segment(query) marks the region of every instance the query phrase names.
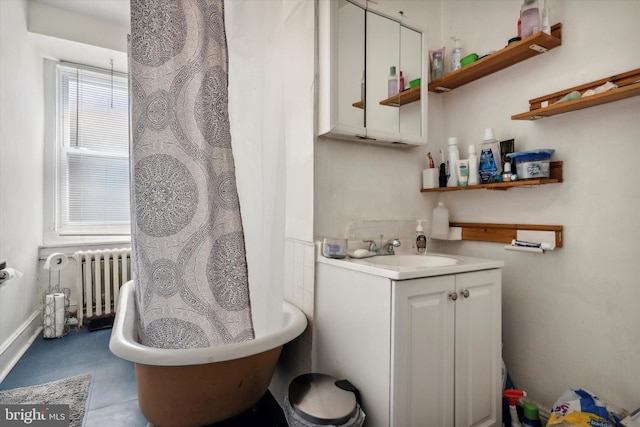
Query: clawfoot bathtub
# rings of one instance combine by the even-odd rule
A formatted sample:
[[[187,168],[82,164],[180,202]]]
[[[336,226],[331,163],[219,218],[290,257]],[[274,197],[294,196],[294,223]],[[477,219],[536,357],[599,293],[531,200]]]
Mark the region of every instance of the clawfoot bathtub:
[[[252,407],[267,391],[283,345],[300,335],[307,326],[306,317],[301,311],[287,302],[283,302],[282,328],[267,335],[257,337],[253,340],[230,344],[218,347],[180,350],[154,348],[141,345],[137,340],[135,291],[134,282],[130,281],[121,288],[118,309],[114,323],[109,345],[111,351],[120,358],[134,362],[139,404],[142,413],[151,424],[164,427],[169,426],[193,427],[206,425],[230,418]]]

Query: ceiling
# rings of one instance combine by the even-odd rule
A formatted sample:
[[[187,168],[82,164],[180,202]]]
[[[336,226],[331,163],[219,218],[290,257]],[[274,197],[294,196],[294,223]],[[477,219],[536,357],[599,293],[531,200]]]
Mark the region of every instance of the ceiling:
[[[79,14],[96,18],[111,22],[119,25],[130,26],[130,0],[30,0],[31,2],[44,4],[62,9],[72,11]]]

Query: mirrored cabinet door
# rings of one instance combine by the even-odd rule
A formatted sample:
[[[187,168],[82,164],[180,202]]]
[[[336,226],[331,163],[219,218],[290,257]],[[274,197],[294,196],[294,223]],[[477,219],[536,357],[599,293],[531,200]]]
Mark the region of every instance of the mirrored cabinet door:
[[[426,87],[409,88],[411,80],[420,79],[426,83],[427,60],[425,38],[422,32],[409,25],[404,18],[400,21],[371,9],[371,2],[360,0],[321,0],[318,7],[319,37],[319,93],[319,135],[373,144],[409,147],[426,143]],[[390,89],[390,75],[394,86],[399,85],[401,71],[404,78],[404,86]]]
[[[379,102],[393,95],[390,91],[397,94],[398,90],[397,86],[400,68],[400,24],[383,16],[367,11],[366,16],[367,25],[366,30],[366,102],[365,121],[368,135],[373,135],[371,131],[381,137],[385,135],[391,138],[400,133],[399,120],[399,109],[380,104]]]
[[[364,100],[365,96],[365,10],[358,6],[345,0],[339,0],[338,25],[339,42],[337,47],[338,53],[338,95],[338,121],[344,130],[364,134],[365,120]]]

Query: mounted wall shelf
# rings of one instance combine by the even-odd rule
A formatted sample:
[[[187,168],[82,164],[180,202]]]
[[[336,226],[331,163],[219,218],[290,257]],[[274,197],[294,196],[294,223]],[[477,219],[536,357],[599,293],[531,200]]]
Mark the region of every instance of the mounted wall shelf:
[[[418,86],[399,93],[399,94],[388,98],[379,102],[380,105],[384,105],[393,107],[397,107],[417,101],[421,99],[421,88],[422,87]]]
[[[562,237],[563,226],[557,225],[512,224],[471,223],[455,222],[450,222],[449,226],[461,228],[462,240],[480,241],[510,244],[512,240],[518,239],[519,233],[526,232],[530,235],[536,232],[552,232],[555,236],[555,248],[561,248],[563,245],[563,235]]]
[[[459,191],[463,190],[486,189],[506,191],[510,188],[559,183],[563,181],[563,161],[557,161],[553,162],[550,162],[550,178],[531,179],[521,180],[511,182],[495,183],[475,185],[452,187],[443,187],[427,189],[421,189],[421,192],[436,192]]]
[[[446,92],[469,83],[523,61],[552,49],[562,44],[562,24],[558,23],[551,27],[551,35],[541,32],[532,35],[518,42],[514,42],[502,49],[470,64],[429,83],[428,88],[429,91],[439,93]]]
[[[620,100],[640,95],[640,68],[624,73],[612,76],[579,86],[573,87],[568,89],[530,100],[530,111],[512,116],[512,120],[535,120],[560,114]],[[607,82],[615,83],[619,87],[602,93],[567,101],[554,105],[552,104],[564,96],[574,91],[580,92],[581,94],[590,89],[594,89]]]

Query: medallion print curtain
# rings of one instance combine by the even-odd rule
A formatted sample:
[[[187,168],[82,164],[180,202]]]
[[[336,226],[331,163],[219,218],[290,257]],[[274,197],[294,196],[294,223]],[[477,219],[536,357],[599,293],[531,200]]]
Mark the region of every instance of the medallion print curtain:
[[[129,47],[131,123],[132,239],[136,277],[139,331],[142,344],[153,347],[177,349],[211,347],[253,338],[245,246],[237,191],[228,112],[228,56],[224,20],[224,2],[220,0],[131,0],[131,31]]]

